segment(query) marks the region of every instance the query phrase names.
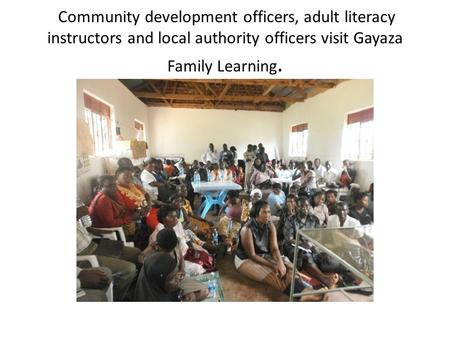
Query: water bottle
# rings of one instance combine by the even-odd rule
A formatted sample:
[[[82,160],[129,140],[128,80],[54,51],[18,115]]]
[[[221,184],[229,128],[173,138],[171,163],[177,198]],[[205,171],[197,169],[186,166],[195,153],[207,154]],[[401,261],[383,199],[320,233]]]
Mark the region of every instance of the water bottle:
[[[222,183],[224,180],[224,171],[225,170],[221,169],[220,174],[220,179]]]
[[[212,241],[213,245],[217,246],[219,241],[219,236],[216,228],[215,230],[214,228],[212,236]]]
[[[184,168],[181,166],[179,170],[179,174],[180,176],[184,175]]]
[[[218,289],[218,287],[216,279],[213,279],[212,282],[212,297],[215,298],[216,298]]]
[[[214,293],[214,286],[213,282],[210,278],[209,276],[208,279],[208,285],[207,283],[208,291],[208,297],[211,297]]]
[[[208,182],[211,182],[212,180],[212,175],[211,170],[209,170],[207,171],[208,175]]]
[[[231,218],[228,222],[228,233],[230,233],[233,227],[233,221]]]
[[[198,186],[200,182],[200,176],[198,172],[199,171],[195,171],[194,176],[194,185]]]

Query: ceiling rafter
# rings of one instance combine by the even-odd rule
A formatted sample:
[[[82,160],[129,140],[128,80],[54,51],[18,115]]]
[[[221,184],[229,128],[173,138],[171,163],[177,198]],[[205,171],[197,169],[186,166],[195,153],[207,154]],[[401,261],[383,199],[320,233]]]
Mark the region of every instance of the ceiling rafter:
[[[295,103],[302,102],[334,87],[344,80],[324,79],[308,79],[298,80],[282,79],[278,80],[256,79],[196,79],[192,80],[186,79],[148,79],[144,80],[121,80],[141,101],[150,106],[181,108],[220,109],[246,110],[269,111],[280,112]]]

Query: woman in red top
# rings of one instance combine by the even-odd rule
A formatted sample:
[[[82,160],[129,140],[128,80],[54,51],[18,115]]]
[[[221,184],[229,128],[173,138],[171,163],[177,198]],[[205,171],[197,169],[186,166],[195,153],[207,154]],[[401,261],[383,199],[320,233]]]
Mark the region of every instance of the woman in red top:
[[[118,193],[115,178],[109,175],[104,175],[99,178],[99,186],[100,190],[96,195],[90,204],[89,209],[89,213],[94,227],[103,228],[123,227],[125,234],[130,235],[131,228],[134,228],[133,220],[140,215],[134,213],[130,214],[125,207],[125,203],[121,195]]]
[[[128,216],[132,218],[137,219],[144,217],[149,211],[151,205],[150,200],[150,196],[139,186],[133,183],[133,169],[123,167],[116,170],[116,175],[117,189],[118,193],[121,197],[122,202],[126,210]],[[133,235],[136,229],[130,229]]]

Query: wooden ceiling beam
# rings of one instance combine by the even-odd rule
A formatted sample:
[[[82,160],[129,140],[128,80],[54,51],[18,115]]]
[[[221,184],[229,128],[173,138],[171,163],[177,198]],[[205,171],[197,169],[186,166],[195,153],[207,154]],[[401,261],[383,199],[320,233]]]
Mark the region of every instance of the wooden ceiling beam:
[[[210,91],[213,95],[217,97],[217,93],[210,87],[208,83],[205,83],[205,88]]]
[[[249,104],[241,105],[225,104],[218,104],[213,108],[217,109],[236,110],[255,110],[264,111],[281,112],[285,110],[284,106],[278,106],[280,105],[274,106],[259,105]],[[210,105],[206,103],[173,103],[173,108],[180,108],[201,109],[211,109]],[[146,102],[147,106],[152,107],[167,107],[166,103],[150,102]]]
[[[138,97],[151,99],[176,100],[184,100],[209,101],[213,101],[218,100],[218,97],[202,95],[180,94],[166,94],[137,91],[133,94]],[[227,95],[220,98],[221,101],[254,101],[256,100],[260,102],[302,102],[304,98],[294,98],[277,96],[269,97],[243,95],[233,96]]]
[[[176,92],[178,83],[176,81],[174,84],[173,90],[173,94],[177,93]],[[173,100],[170,100],[170,104],[174,103],[173,102]],[[168,80],[167,82],[169,82]]]
[[[171,105],[171,104],[164,95],[151,81],[147,81],[147,82],[154,91],[158,94],[162,96],[161,99],[163,99],[170,107]]]
[[[310,80],[293,80],[283,79],[279,80],[255,79],[167,79],[167,81],[188,82],[206,83],[225,84],[229,83],[233,84],[248,85],[268,85],[275,84],[281,86],[294,86],[303,85],[305,82]]]
[[[224,97],[230,87],[231,87],[232,83],[230,82],[231,83],[227,83],[219,95],[219,97],[217,98],[222,99]]]
[[[192,79],[164,79],[162,80],[147,80],[147,90],[135,90],[134,94],[149,106],[184,108],[217,109],[274,111],[283,111],[288,107],[297,102],[301,102],[334,87],[345,80],[323,79],[283,80],[251,79]],[[289,93],[286,89],[291,89],[289,96],[269,96],[275,87],[280,87],[280,93]],[[258,91],[261,95],[254,95],[255,90],[248,86],[259,86]],[[163,83],[163,89],[159,90],[156,85],[156,81]],[[301,90],[310,88],[307,95]],[[237,90],[229,91],[234,84]],[[222,84],[222,88],[218,88],[218,84]],[[150,99],[162,101],[154,102]],[[172,82],[172,87],[168,84]],[[167,93],[168,89],[172,93]]]
[[[264,96],[268,95],[275,86],[275,84],[271,84],[273,85],[269,85],[266,89],[262,94],[262,96]]]
[[[201,90],[199,85],[195,83],[192,83],[192,87],[196,90],[197,90],[198,93],[203,96],[206,95],[204,94],[206,93]]]

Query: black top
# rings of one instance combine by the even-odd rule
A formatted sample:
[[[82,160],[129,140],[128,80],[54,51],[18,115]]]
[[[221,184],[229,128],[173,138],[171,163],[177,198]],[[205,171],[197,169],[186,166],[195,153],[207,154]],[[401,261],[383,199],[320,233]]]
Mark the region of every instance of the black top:
[[[336,204],[338,203],[333,203],[335,204],[327,204],[327,205],[329,216],[337,214],[336,213]]]
[[[243,227],[247,227],[251,229],[252,235],[254,248],[257,255],[270,254],[270,238],[269,240],[270,234],[270,227],[268,223],[261,225],[258,224],[254,218],[250,218],[250,219],[239,231],[239,241],[236,253],[240,259],[247,259],[249,258],[246,253],[242,245],[241,232]]]
[[[290,240],[295,238],[297,231],[304,228],[310,229],[319,228],[320,226],[320,221],[315,215],[309,214],[303,219],[297,214],[291,216],[280,218],[280,222],[282,226],[281,230],[283,234],[283,242],[286,242]],[[303,241],[303,239],[300,240]]]
[[[164,288],[164,285],[168,276],[176,268],[178,261],[166,253],[156,252],[145,259],[136,283],[135,296],[135,301],[180,301],[181,299],[182,290],[180,289],[168,293]]]
[[[358,220],[361,224],[362,225],[366,225],[372,223],[373,219],[373,217],[368,208],[364,208],[361,214],[357,212],[356,208],[355,207],[351,207],[348,213],[349,216],[354,218]]]

